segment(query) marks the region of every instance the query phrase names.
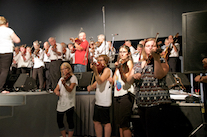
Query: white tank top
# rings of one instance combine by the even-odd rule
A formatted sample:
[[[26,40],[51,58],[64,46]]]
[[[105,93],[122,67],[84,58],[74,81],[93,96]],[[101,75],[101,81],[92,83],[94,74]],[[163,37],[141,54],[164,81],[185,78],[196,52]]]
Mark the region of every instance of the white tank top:
[[[96,100],[95,104],[100,106],[104,106],[107,107],[111,106],[112,100],[112,87],[109,81],[107,80],[105,81],[101,84],[99,85],[98,83],[97,86],[95,96]],[[112,72],[110,68],[110,77],[112,77]]]
[[[132,84],[126,83],[121,79],[121,76],[119,71],[118,68],[115,74],[114,90],[114,95],[115,97],[122,96],[128,93],[129,92],[133,93],[134,95],[134,86]]]

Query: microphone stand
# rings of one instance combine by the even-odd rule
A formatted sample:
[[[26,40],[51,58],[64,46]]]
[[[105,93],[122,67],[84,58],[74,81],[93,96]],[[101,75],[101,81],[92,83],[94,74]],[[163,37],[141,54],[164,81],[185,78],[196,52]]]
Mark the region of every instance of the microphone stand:
[[[207,110],[205,110],[206,106],[206,98],[205,100],[206,95],[204,94],[207,94],[203,92],[203,96],[202,94],[200,95],[204,97],[204,106],[203,107],[205,108],[203,108],[205,112],[204,113],[204,119],[202,116],[202,120],[203,122],[192,131],[188,137],[190,137],[194,136],[196,132],[202,128],[202,127],[207,125],[206,118],[205,116],[207,112],[206,113]],[[204,83],[200,83],[200,89],[201,88],[203,88],[203,84]],[[201,74],[200,74],[201,76],[203,75]],[[202,92],[201,89],[200,91]],[[201,85],[202,84],[202,87]],[[204,89],[202,89],[202,90],[203,90]],[[201,113],[202,113],[202,112],[201,111]],[[204,130],[205,130],[205,129],[204,128]]]
[[[103,15],[103,26],[105,39],[104,41],[105,41],[104,45],[105,49],[105,55],[106,53],[106,41],[105,28],[105,9],[103,5],[102,9]]]

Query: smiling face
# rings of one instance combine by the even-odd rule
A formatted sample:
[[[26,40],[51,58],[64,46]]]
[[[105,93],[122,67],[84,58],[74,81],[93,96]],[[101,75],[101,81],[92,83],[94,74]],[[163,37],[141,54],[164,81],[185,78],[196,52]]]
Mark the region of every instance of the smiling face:
[[[145,47],[145,51],[148,56],[151,52],[151,50],[156,51],[157,49],[156,42],[155,44],[154,40],[146,42]]]

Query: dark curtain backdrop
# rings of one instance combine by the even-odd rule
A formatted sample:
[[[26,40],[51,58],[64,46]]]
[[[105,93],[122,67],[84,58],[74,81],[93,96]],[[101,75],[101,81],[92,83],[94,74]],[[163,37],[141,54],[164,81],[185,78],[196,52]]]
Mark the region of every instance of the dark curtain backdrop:
[[[93,37],[96,42],[98,34],[104,33],[103,22],[103,16],[102,7],[105,7],[105,26],[107,41],[112,39],[112,34],[118,33],[119,35],[115,37],[115,41],[118,41],[128,39],[130,40],[147,38],[148,37],[154,37],[158,31],[161,37],[166,37],[171,34],[175,35],[178,31],[182,36],[182,13],[194,11],[198,11],[207,9],[207,0],[141,0],[66,0],[4,0],[0,0],[0,15],[4,16],[9,20],[11,28],[15,30],[15,31],[22,41],[20,44],[24,44],[31,45],[34,40],[46,41],[51,36],[56,37],[58,43],[62,42],[69,43],[69,37],[77,37],[81,26],[87,35],[89,41],[89,37]]]

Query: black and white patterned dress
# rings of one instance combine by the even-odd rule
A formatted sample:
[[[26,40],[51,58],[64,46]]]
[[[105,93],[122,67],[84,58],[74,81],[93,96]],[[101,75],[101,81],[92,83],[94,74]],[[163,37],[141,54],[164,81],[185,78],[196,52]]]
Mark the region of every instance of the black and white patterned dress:
[[[136,102],[138,106],[144,107],[148,107],[155,106],[160,104],[164,104],[171,103],[171,101],[169,91],[167,86],[166,85],[166,77],[162,78],[163,79],[158,79],[154,77],[154,63],[151,63],[141,68],[141,61],[134,65],[135,74],[136,73],[141,73],[141,79],[139,80],[135,80],[135,84],[136,86],[135,90],[137,91],[136,96]],[[163,63],[165,62],[164,58],[160,58],[161,63]]]

